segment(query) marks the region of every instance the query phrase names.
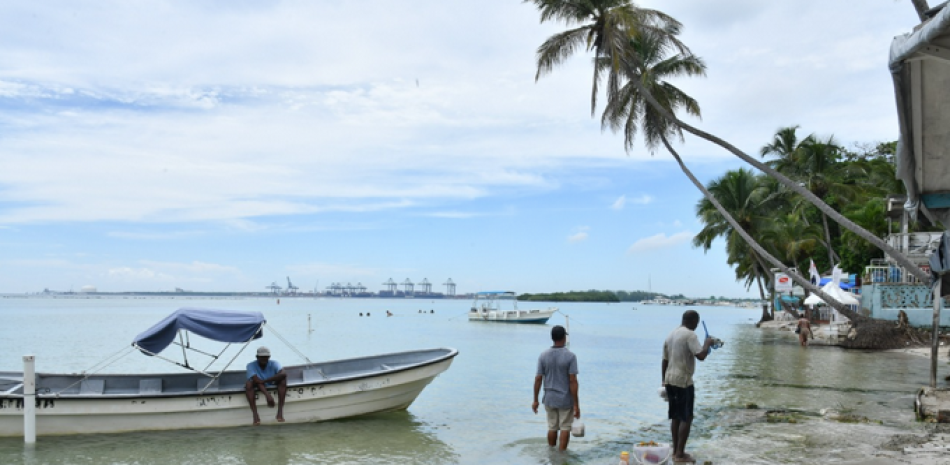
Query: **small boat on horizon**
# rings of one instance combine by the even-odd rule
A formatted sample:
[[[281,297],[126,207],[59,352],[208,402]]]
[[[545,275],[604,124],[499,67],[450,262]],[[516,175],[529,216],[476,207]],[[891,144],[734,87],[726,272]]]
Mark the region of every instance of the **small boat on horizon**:
[[[517,306],[516,293],[511,291],[483,291],[475,293],[475,300],[468,315],[470,321],[481,321],[531,324],[545,324],[552,315],[559,310],[556,306],[544,309],[519,310]],[[501,309],[501,300],[513,300],[512,309],[508,310]]]
[[[245,426],[253,422],[245,392],[246,370],[227,370],[227,366],[215,373],[191,367],[185,354],[190,350],[216,359],[225,352],[214,355],[191,348],[186,335],[193,334],[218,342],[243,344],[229,366],[251,342],[262,337],[266,321],[261,313],[189,308],[182,308],[136,337],[130,349],[171,362],[192,372],[156,374],[64,374],[36,373],[36,410],[35,427],[37,436]],[[433,379],[448,369],[459,351],[449,348],[435,348],[329,361],[282,367],[288,377],[284,413],[286,423],[316,422],[407,408]],[[24,377],[22,372],[0,372],[0,437],[24,436]],[[172,343],[182,348],[183,363],[158,355]],[[267,412],[266,399],[259,394],[256,400],[260,411]],[[276,419],[261,415],[262,424],[277,424]],[[276,397],[276,387],[270,392]]]

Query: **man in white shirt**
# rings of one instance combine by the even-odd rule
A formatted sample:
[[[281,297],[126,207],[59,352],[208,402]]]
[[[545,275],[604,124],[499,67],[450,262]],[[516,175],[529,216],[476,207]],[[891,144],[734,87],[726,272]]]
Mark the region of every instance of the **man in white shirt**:
[[[713,341],[709,336],[701,345],[695,332],[700,321],[700,315],[695,310],[687,310],[682,317],[682,325],[671,332],[665,341],[663,347],[662,376],[669,404],[668,415],[671,420],[671,430],[673,442],[673,462],[694,462],[694,458],[685,452],[685,445],[688,439],[693,418],[694,396],[693,375],[695,368],[695,360],[705,361]]]

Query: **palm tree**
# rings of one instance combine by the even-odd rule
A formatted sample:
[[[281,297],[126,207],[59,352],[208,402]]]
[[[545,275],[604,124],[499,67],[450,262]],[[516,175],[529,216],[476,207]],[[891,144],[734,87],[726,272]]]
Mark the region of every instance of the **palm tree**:
[[[795,156],[800,148],[801,142],[798,138],[796,133],[799,126],[796,125],[779,129],[774,136],[772,142],[764,146],[760,150],[760,154],[763,158],[771,155],[777,158],[765,163],[781,172],[786,173],[791,172],[795,166]]]
[[[795,211],[786,214],[773,217],[768,229],[762,232],[762,241],[771,246],[774,250],[778,250],[785,260],[800,270],[807,269],[806,261],[819,246],[822,232],[816,225],[808,224]]]
[[[708,183],[707,190],[719,200],[722,206],[735,220],[739,226],[754,237],[761,233],[767,225],[767,211],[763,209],[771,198],[760,177],[755,176],[750,170],[741,169],[732,171]],[[693,245],[707,251],[711,248],[713,241],[718,238],[725,238],[730,264],[736,265],[737,279],[750,278],[759,283],[760,293],[763,301],[768,300],[761,285],[762,276],[767,270],[760,257],[748,249],[738,232],[734,229],[708,198],[703,198],[697,204],[696,213],[705,227],[693,238]],[[763,306],[763,321],[771,319],[767,306]],[[752,283],[747,280],[747,288]]]
[[[591,114],[595,113],[599,86],[605,70],[609,88],[616,90],[619,86],[619,59],[629,45],[630,35],[640,31],[650,32],[666,37],[667,42],[685,53],[689,51],[675,36],[681,28],[681,23],[661,11],[636,7],[628,0],[523,0],[535,5],[541,13],[541,22],[552,21],[563,22],[570,27],[580,25],[549,37],[537,50],[537,67],[536,80],[568,59],[583,45],[587,51],[593,52],[595,60],[606,59],[609,67],[595,66],[592,83],[591,104]]]
[[[682,138],[682,131],[645,102],[632,81],[637,81],[642,86],[648,88],[664,107],[674,112],[681,109],[694,116],[701,117],[701,112],[698,102],[677,87],[669,83],[667,79],[685,76],[705,76],[705,65],[700,58],[688,53],[680,52],[667,41],[668,33],[660,33],[650,30],[639,30],[632,35],[627,52],[639,56],[637,61],[626,60],[622,69],[624,83],[607,103],[602,116],[602,128],[609,128],[615,132],[623,130],[626,151],[632,150],[637,132],[642,130],[645,143],[651,151],[661,144],[661,136]],[[606,58],[599,58],[598,65],[605,70],[613,64]]]
[[[607,92],[608,101],[615,99],[621,89],[620,82],[624,79],[636,89],[640,96],[663,120],[663,124],[670,128],[672,122],[681,129],[721,146],[742,159],[777,179],[789,189],[803,196],[832,218],[883,249],[921,279],[927,277],[896,250],[857,226],[825,204],[813,194],[773,169],[759,162],[720,138],[689,125],[677,118],[671,108],[663,106],[642,81],[642,58],[629,47],[622,47],[635,39],[636,32],[649,30],[663,37],[669,38],[671,44],[680,44],[674,37],[680,27],[672,18],[662,27],[649,28],[646,22],[635,23],[633,18],[647,18],[647,14],[633,14],[638,8],[628,1],[588,0],[532,0],[542,12],[542,22],[552,19],[562,19],[569,23],[592,20],[593,24],[553,36],[538,49],[538,71],[536,78],[551,70],[576,51],[582,32],[588,37],[588,48],[595,52],[594,78],[592,108],[596,108],[597,87],[605,61],[610,63]],[[770,255],[745,232],[686,167],[666,136],[673,132],[655,132],[684,172],[756,252],[767,256],[769,262],[790,275],[795,282],[830,302],[839,310],[854,321],[862,317],[834,301],[800,275],[791,273],[785,265]],[[593,4],[610,5],[608,9],[577,8]],[[613,41],[625,33],[629,39],[622,43]],[[631,12],[611,17],[609,12]],[[641,69],[641,76],[632,75],[636,71]],[[653,10],[641,10],[656,15]],[[615,18],[630,18],[623,21]]]
[[[751,269],[769,269],[763,258],[791,276],[791,271],[783,264],[753,240],[746,230],[737,222],[710,191],[698,181],[669,143],[670,136],[682,136],[679,128],[673,124],[654,106],[644,104],[642,89],[649,89],[657,94],[647,93],[648,96],[663,103],[662,111],[669,112],[681,107],[698,117],[701,111],[695,100],[661,78],[680,74],[699,75],[705,73],[702,61],[690,55],[681,53],[664,59],[666,53],[676,48],[664,42],[666,35],[650,30],[641,30],[631,34],[629,47],[624,53],[625,57],[636,56],[636,59],[623,59],[619,74],[626,85],[620,86],[608,101],[601,123],[616,130],[623,126],[625,137],[625,147],[630,148],[638,128],[642,131],[647,146],[652,148],[662,143],[678,163],[681,169],[700,191],[736,234],[752,248],[751,256],[756,260],[758,266]],[[595,67],[608,67],[612,61],[602,58],[595,60]],[[850,316],[858,315],[839,304],[841,312]],[[817,287],[815,291],[821,297],[828,299]],[[768,310],[763,309],[764,316]]]
[[[925,282],[929,280],[929,275],[919,268],[908,259],[902,253],[832,208],[821,199],[797,183],[781,173],[748,155],[723,139],[694,127],[677,118],[673,113],[664,109],[657,99],[641,86],[640,90],[644,99],[660,113],[685,131],[719,146],[777,180],[787,188],[803,197],[829,218],[870,243],[881,249],[907,271],[920,280]],[[801,275],[794,275],[790,277],[797,283],[814,292],[819,290]],[[836,308],[840,311],[846,307]],[[854,312],[842,312],[846,314]]]

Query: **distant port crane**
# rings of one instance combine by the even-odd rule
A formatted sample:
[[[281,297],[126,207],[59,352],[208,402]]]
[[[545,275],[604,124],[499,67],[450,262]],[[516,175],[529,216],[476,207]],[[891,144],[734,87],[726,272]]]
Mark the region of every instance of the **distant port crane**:
[[[274,282],[273,282],[268,286],[265,288],[270,289],[271,293],[275,294],[279,294],[282,288]]]
[[[418,283],[421,288],[421,293],[426,295],[431,294],[431,290],[432,284],[426,279],[428,278],[424,278],[420,283]]]
[[[446,294],[450,296],[454,296],[456,293],[456,285],[450,277],[446,282],[442,284],[446,286]]]
[[[287,294],[290,295],[296,295],[297,292],[299,288],[298,287],[293,285],[288,275],[287,278]]]
[[[383,284],[387,289],[390,293],[395,294],[396,289],[398,285],[396,282],[394,282],[392,278],[389,278],[388,281],[383,283]]]
[[[406,295],[412,295],[414,290],[414,283],[412,282],[407,278],[402,284],[403,288],[404,286],[404,291]]]
[[[327,287],[327,289],[331,295],[338,295],[342,294],[342,286],[338,283],[331,283],[331,285]]]

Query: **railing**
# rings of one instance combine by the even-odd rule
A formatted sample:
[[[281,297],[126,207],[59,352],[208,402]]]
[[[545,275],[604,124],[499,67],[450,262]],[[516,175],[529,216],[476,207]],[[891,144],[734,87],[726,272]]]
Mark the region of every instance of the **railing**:
[[[917,284],[921,282],[911,273],[907,272],[904,268],[894,265],[888,265],[877,263],[865,267],[863,283],[900,283]],[[929,265],[921,265],[919,268],[929,274],[930,270]]]
[[[922,259],[927,258],[934,252],[939,244],[943,232],[916,232],[912,233],[901,233],[888,235],[885,240],[888,244],[913,261],[918,261]]]

